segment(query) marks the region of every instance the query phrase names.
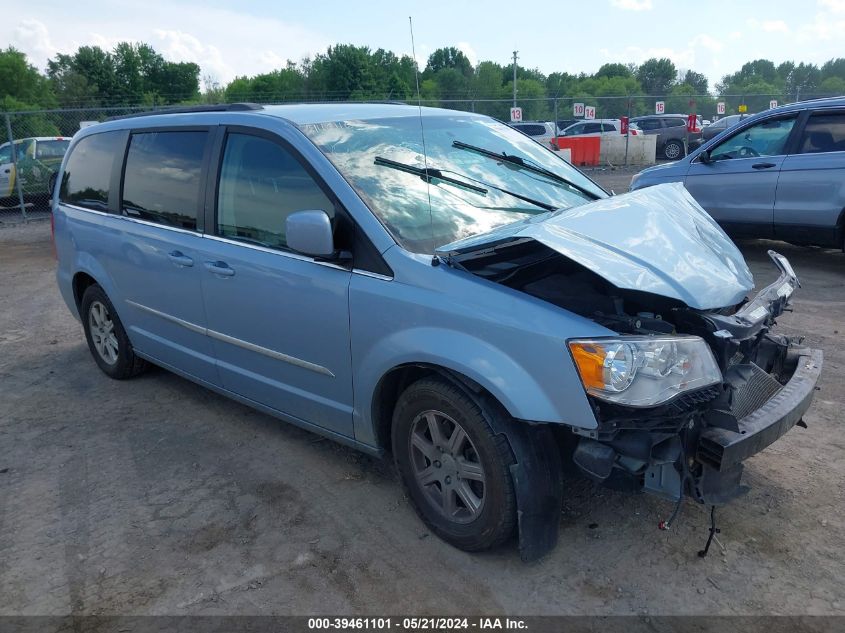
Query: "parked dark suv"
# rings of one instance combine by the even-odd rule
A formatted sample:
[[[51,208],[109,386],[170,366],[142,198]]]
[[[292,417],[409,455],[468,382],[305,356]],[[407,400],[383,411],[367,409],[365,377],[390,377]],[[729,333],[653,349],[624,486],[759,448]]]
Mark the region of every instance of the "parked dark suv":
[[[694,146],[700,142],[702,132],[687,132],[687,115],[681,114],[665,114],[663,115],[648,115],[634,118],[630,121],[635,124],[647,135],[657,135],[656,151],[658,156],[662,156],[671,160],[675,160],[685,156],[690,145]]]

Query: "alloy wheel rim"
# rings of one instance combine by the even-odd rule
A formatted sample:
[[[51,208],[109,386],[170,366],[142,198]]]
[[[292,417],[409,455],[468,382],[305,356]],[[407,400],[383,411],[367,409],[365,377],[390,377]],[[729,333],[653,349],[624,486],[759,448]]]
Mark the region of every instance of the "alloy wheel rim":
[[[419,414],[413,421],[409,440],[412,466],[416,481],[434,508],[449,520],[460,523],[470,523],[479,516],[484,506],[486,489],[485,473],[474,445],[463,427],[449,416],[440,411],[428,410]]]
[[[666,147],[666,152],[667,158],[673,159],[678,157],[680,153],[680,150],[677,144],[671,143]]]
[[[88,325],[94,347],[99,355],[107,364],[112,365],[116,363],[118,358],[118,343],[114,331],[114,323],[111,318],[108,309],[102,302],[94,301],[91,305],[89,310]]]

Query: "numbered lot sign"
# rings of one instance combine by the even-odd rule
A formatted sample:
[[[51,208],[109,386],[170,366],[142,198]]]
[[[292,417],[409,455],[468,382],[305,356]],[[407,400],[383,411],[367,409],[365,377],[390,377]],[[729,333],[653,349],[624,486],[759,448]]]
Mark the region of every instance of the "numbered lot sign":
[[[573,103],[573,116],[578,117],[584,117],[585,106],[583,103]]]
[[[769,106],[770,109],[773,109],[778,107],[778,101],[776,100],[771,100]]]
[[[661,101],[657,101],[655,104],[655,113],[658,114],[664,114],[665,110],[665,102]]]
[[[584,118],[590,120],[595,119],[595,115],[596,111],[595,107],[591,106],[585,106],[584,111]]]
[[[512,107],[510,110],[510,118],[511,122],[522,122],[522,107]]]
[[[717,105],[717,114],[720,115],[724,115],[725,113],[725,103],[723,102],[718,102]]]

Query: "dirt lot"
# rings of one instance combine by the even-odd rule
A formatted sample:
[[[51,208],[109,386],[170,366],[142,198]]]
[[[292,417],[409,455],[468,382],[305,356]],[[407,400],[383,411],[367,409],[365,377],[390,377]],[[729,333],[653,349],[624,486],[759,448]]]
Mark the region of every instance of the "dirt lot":
[[[48,223],[0,228],[0,614],[304,614],[331,613],[688,614],[844,614],[845,467],[842,412],[845,401],[845,351],[841,343],[845,320],[844,254],[763,242],[741,244],[761,287],[775,276],[764,252],[773,246],[790,257],[804,284],[781,326],[789,334],[805,334],[809,343],[824,348],[827,363],[805,430],[797,428],[746,465],[750,495],[719,512],[721,544],[703,561],[695,556],[706,538],[706,510],[689,502],[671,532],[658,532],[657,523],[671,511],[670,504],[647,496],[624,496],[581,481],[570,481],[557,550],[537,564],[522,564],[514,547],[476,556],[456,551],[428,533],[403,497],[390,466],[281,423],[158,369],[126,383],[105,378],[90,358],[79,323],[70,316],[56,289]]]

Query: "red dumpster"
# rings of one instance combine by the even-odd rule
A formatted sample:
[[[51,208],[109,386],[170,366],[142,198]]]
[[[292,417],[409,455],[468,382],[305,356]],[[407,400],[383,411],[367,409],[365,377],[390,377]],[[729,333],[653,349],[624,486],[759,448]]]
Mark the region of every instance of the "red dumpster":
[[[571,154],[572,164],[578,166],[595,166],[599,164],[600,146],[600,136],[586,137],[555,137],[551,142],[560,149],[571,149]]]

